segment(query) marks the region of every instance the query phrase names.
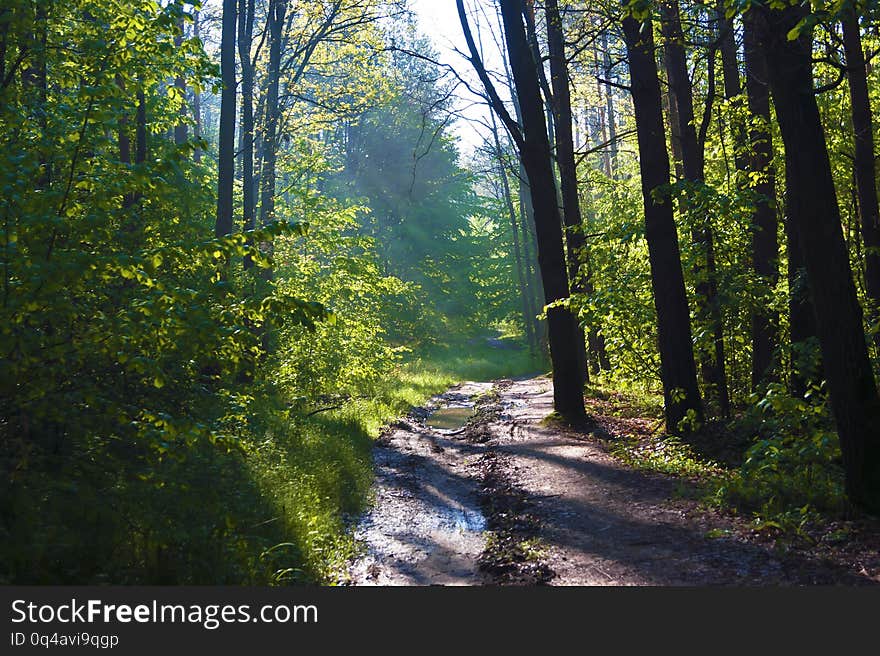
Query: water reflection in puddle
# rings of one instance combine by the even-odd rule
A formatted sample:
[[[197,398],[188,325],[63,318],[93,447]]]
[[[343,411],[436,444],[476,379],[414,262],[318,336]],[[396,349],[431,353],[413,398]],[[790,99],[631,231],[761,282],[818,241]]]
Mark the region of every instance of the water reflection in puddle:
[[[485,530],[487,525],[486,519],[480,512],[466,509],[447,508],[440,510],[442,525],[450,526],[459,531],[467,531],[479,533]]]
[[[464,427],[470,418],[474,416],[475,410],[473,406],[467,407],[447,407],[441,408],[433,412],[425,421],[426,425],[432,429],[441,430],[455,430]]]

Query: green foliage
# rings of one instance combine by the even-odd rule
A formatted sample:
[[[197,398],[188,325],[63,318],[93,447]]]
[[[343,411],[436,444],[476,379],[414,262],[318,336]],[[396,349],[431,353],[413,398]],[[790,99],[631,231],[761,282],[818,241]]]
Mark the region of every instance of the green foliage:
[[[196,88],[212,83],[213,70],[196,40],[174,45],[182,4],[86,2],[48,3],[42,19],[17,6],[8,25],[7,56],[20,50],[25,70],[47,69],[45,90],[25,76],[10,76],[0,104],[0,185],[3,189],[3,301],[0,313],[0,404],[4,408],[0,428],[2,582],[231,582],[264,580],[243,526],[261,515],[259,497],[241,455],[270,389],[243,384],[255,378],[264,353],[261,336],[286,324],[309,329],[328,316],[323,305],[270,288],[259,294],[242,295],[229,279],[229,261],[247,255],[262,268],[272,263],[257,245],[304,233],[302,224],[278,222],[250,233],[212,239],[213,186],[208,171],[189,159],[197,142],[174,146],[162,134],[177,123],[184,98],[161,87],[179,75]],[[137,137],[135,110],[140,94],[146,117],[147,158],[131,162]],[[222,479],[233,487],[223,493],[206,494]],[[34,48],[29,33],[45,35],[45,47]],[[129,141],[128,159],[121,144]]]
[[[844,508],[843,473],[839,445],[828,410],[826,394],[822,385],[812,385],[803,398],[792,397],[781,384],[773,383],[757,403],[754,411],[743,419],[745,426],[753,425],[760,434],[746,453],[746,459],[740,470],[718,490],[718,497],[756,515],[763,520],[776,521],[796,508],[802,516],[814,511],[835,513]]]

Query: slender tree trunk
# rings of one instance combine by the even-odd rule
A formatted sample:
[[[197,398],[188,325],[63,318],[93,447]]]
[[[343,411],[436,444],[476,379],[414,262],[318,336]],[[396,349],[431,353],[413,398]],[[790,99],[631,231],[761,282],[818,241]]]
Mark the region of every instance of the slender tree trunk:
[[[645,212],[645,225],[651,270],[654,300],[657,316],[658,336],[667,430],[675,431],[688,416],[702,422],[703,412],[696,378],[690,322],[678,241],[671,200],[654,198],[654,191],[670,184],[669,164],[664,133],[660,87],[654,55],[653,27],[651,21],[640,23],[631,17],[622,20],[630,69],[632,95],[636,121],[640,156],[639,161]]]
[[[33,31],[25,35],[22,47],[27,58],[27,63],[21,71],[22,84],[25,89],[34,94],[29,104],[36,109],[41,134],[44,138],[47,133],[48,102],[47,51],[49,4],[46,0],[37,0],[33,9]],[[45,147],[41,144],[39,148],[40,154],[40,173],[36,182],[37,189],[47,189],[51,181],[51,165],[47,156]]]
[[[523,21],[523,0],[502,0],[501,7],[505,36],[511,69],[522,114],[523,138],[521,158],[528,177],[534,215],[538,254],[546,302],[550,304],[569,297],[569,287],[563,243],[562,227],[557,202],[549,142],[537,75],[526,37]],[[586,416],[583,400],[583,375],[580,371],[577,344],[579,338],[577,322],[568,309],[557,306],[547,310],[548,332],[553,373],[555,411],[570,422],[582,422]]]
[[[187,142],[188,138],[188,127],[186,121],[187,112],[186,91],[186,82],[182,74],[175,77],[175,87],[177,88],[182,99],[182,104],[179,111],[180,121],[175,125],[174,132],[174,141],[177,146],[181,146]],[[179,33],[175,38],[175,46],[180,47],[183,41],[184,29],[184,20],[182,14],[178,20],[177,27]]]
[[[552,91],[552,108],[555,120],[556,161],[559,170],[568,265],[568,274],[571,292],[587,296],[588,283],[581,269],[581,260],[586,261],[588,256],[580,206],[572,129],[572,118],[569,74],[565,53],[564,33],[557,0],[546,0],[546,10]],[[583,328],[578,326],[578,354],[580,358],[578,365],[583,371],[583,383],[589,382],[586,336]]]
[[[222,84],[218,152],[218,195],[215,234],[219,237],[231,234],[233,227],[233,201],[236,95],[235,72],[236,4],[236,0],[223,0],[223,7],[221,37],[221,78]]]
[[[260,224],[265,225],[274,220],[277,146],[278,137],[277,133],[279,118],[279,89],[280,79],[282,34],[287,7],[287,0],[270,0],[269,8],[268,27],[270,31],[270,54],[267,74],[268,78],[263,146],[263,167],[261,177],[261,191]]]
[[[201,96],[200,91],[194,87],[193,92],[193,110],[195,122],[194,129],[194,135],[199,144],[202,137]],[[193,33],[195,38],[200,40],[200,13],[199,9],[195,9],[193,15]],[[201,164],[202,152],[201,146],[196,145],[193,156],[194,160],[197,164]]]
[[[846,491],[852,502],[880,513],[880,401],[866,346],[861,310],[852,276],[821,119],[813,90],[812,59],[812,35],[808,32],[791,41],[786,37],[806,15],[800,5],[774,10],[756,4],[752,9],[763,22],[762,41],[768,68],[770,86],[790,171],[786,173],[793,186],[788,193],[797,194],[797,207],[791,218],[802,250],[809,279],[824,370],[844,462]]]
[[[701,145],[697,137],[694,121],[693,97],[687,66],[677,0],[665,0],[661,4],[661,28],[664,38],[664,58],[669,82],[671,101],[676,106],[684,178],[697,184],[704,181],[704,159]],[[699,313],[709,325],[713,338],[712,352],[699,350],[702,374],[707,394],[716,400],[722,416],[727,417],[730,411],[724,352],[723,326],[718,298],[718,286],[715,260],[713,231],[708,216],[704,216],[692,230],[692,237],[700,252],[701,266],[696,273],[697,281],[696,287]]]
[[[616,142],[617,137],[616,130],[616,117],[614,105],[613,88],[609,85],[605,85],[605,92],[606,120],[608,128],[608,138],[609,142],[608,151],[608,166],[609,176],[614,178],[616,174],[616,155],[618,150]],[[603,54],[604,75],[606,80],[610,80],[612,69],[611,53],[608,44],[607,30],[602,30],[600,37]]]
[[[254,69],[251,59],[251,54],[255,8],[255,0],[239,0],[238,42],[239,58],[241,70],[241,145],[240,150],[243,194],[242,201],[242,214],[243,230],[248,231],[253,230],[255,226],[254,148],[254,114],[253,106],[254,84]],[[252,267],[253,263],[250,257],[245,257],[243,265],[246,270]]]
[[[749,133],[749,146],[748,169],[754,182],[750,185],[756,197],[752,218],[752,269],[765,284],[768,292],[775,287],[779,280],[778,259],[779,253],[776,191],[772,144],[770,104],[766,62],[756,39],[753,11],[747,12],[744,18],[744,46],[746,74],[746,89],[749,111],[752,117],[752,128]],[[772,375],[778,364],[773,356],[779,337],[779,316],[769,305],[760,301],[751,314],[751,338],[752,348],[751,379],[753,391],[763,381]]]
[[[854,169],[862,236],[865,248],[865,284],[868,303],[868,318],[873,325],[878,321],[880,308],[880,208],[878,202],[875,168],[873,125],[867,79],[866,63],[860,35],[859,19],[851,7],[843,16],[843,40],[848,73],[855,146]],[[880,349],[880,330],[871,335],[876,348]]]
[[[145,92],[141,81],[137,93],[136,130],[136,141],[135,164],[142,165],[146,162],[148,147],[147,120]]]
[[[128,132],[128,117],[124,112],[120,117],[118,123],[117,141],[119,154],[119,159],[122,164],[131,165],[131,144]],[[126,88],[125,82],[121,76],[117,74],[116,79],[117,85],[124,95]]]

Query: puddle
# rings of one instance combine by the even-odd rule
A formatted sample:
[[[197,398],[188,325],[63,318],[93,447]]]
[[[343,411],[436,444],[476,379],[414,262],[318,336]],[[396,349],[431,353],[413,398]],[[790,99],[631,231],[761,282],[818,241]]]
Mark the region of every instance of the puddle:
[[[426,425],[431,428],[439,430],[456,430],[464,427],[470,418],[474,416],[475,412],[474,406],[468,407],[446,407],[439,409],[431,414],[426,420]]]
[[[484,531],[487,526],[487,521],[482,513],[473,510],[449,508],[442,511],[443,519],[447,522],[452,525],[455,530],[462,531],[469,531],[478,533]]]

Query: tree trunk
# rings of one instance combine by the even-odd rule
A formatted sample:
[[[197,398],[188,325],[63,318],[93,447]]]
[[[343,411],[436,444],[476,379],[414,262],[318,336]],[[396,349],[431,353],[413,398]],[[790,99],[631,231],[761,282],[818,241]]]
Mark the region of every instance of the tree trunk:
[[[755,273],[766,285],[767,291],[772,290],[779,281],[778,258],[779,252],[776,201],[775,174],[773,162],[769,89],[767,85],[767,71],[764,56],[757,44],[753,12],[747,12],[744,18],[744,45],[746,72],[746,89],[749,111],[752,117],[752,128],[749,133],[749,150],[748,167],[752,180],[751,187],[756,197],[752,218],[752,266]],[[760,301],[751,314],[751,340],[752,346],[751,381],[753,390],[772,373],[778,364],[773,357],[779,336],[778,315],[769,305]]]
[[[636,121],[640,157],[639,161],[645,212],[645,226],[652,277],[652,285],[658,325],[658,337],[667,429],[674,432],[688,416],[702,422],[703,412],[696,379],[689,311],[686,295],[677,234],[671,200],[655,199],[652,192],[670,183],[669,164],[664,133],[660,86],[654,56],[653,26],[650,21],[641,24],[630,16],[622,20],[630,69],[632,95]]]
[[[234,168],[236,95],[235,74],[236,1],[237,0],[223,0],[223,7],[221,37],[221,78],[222,84],[218,152],[218,189],[217,212],[215,227],[215,235],[220,237],[232,234],[233,222],[233,194]]]
[[[174,132],[174,141],[176,146],[181,146],[187,142],[188,138],[188,127],[185,119],[187,115],[186,90],[186,83],[182,74],[175,77],[175,86],[179,91],[182,100],[182,104],[179,111],[180,121],[175,125]],[[175,38],[175,44],[178,48],[182,45],[184,32],[184,21],[182,13],[177,24],[177,28],[180,32]]]
[[[880,403],[866,345],[861,310],[852,276],[821,119],[813,90],[811,35],[809,31],[793,41],[786,38],[806,14],[800,6],[771,10],[757,4],[752,9],[763,22],[762,41],[768,68],[770,87],[787,156],[788,178],[792,184],[789,193],[798,195],[796,210],[791,217],[803,254],[810,285],[824,370],[844,462],[846,490],[851,501],[880,513]]]
[[[605,91],[606,121],[608,128],[608,135],[609,145],[606,150],[608,154],[608,171],[609,177],[614,178],[616,175],[616,156],[618,149],[616,141],[617,137],[616,130],[616,123],[614,103],[613,88],[609,85],[605,85]],[[611,73],[613,67],[608,42],[607,31],[602,29],[601,36],[601,41],[603,53],[603,62],[605,79],[610,81]]]
[[[202,137],[201,97],[200,90],[193,88],[193,110],[195,122],[194,129],[194,134],[198,144]],[[193,15],[193,33],[195,38],[200,40],[200,13],[199,9],[195,9]],[[202,150],[201,146],[197,145],[194,150],[193,158],[197,164],[201,164]]]
[[[270,0],[268,22],[270,50],[269,62],[267,74],[268,78],[263,146],[263,165],[261,177],[260,225],[266,225],[275,219],[275,196],[276,166],[278,139],[277,131],[279,119],[279,92],[281,61],[281,43],[287,5],[287,0]]]
[[[721,416],[728,417],[730,412],[725,366],[723,328],[718,297],[718,286],[715,260],[713,231],[708,217],[704,216],[692,229],[692,238],[699,251],[700,266],[696,273],[696,285],[698,309],[700,317],[708,323],[713,337],[713,347],[711,351],[699,349],[702,374],[707,395],[716,400]],[[670,104],[675,104],[684,178],[689,181],[699,183],[704,181],[704,159],[702,147],[697,137],[694,116],[692,89],[688,72],[677,0],[665,0],[661,5],[661,28],[664,38],[664,57],[670,89]]]
[[[788,273],[789,345],[790,367],[789,388],[793,396],[803,398],[810,383],[817,383],[821,378],[821,365],[817,368],[816,341],[817,337],[815,317],[802,249],[795,228],[796,217],[804,211],[798,204],[803,197],[797,188],[798,181],[792,178],[793,167],[786,158],[785,233],[788,258]]]
[[[240,149],[243,193],[242,202],[242,222],[244,231],[254,230],[255,225],[254,147],[254,114],[253,106],[254,84],[254,69],[251,59],[251,53],[255,6],[255,0],[239,0],[238,48],[241,71],[241,145]],[[244,269],[250,269],[253,265],[251,258],[246,256],[243,263]]]
[[[880,308],[880,212],[876,186],[873,129],[867,77],[866,63],[859,30],[859,20],[851,7],[843,16],[843,40],[849,79],[849,90],[851,102],[855,145],[854,168],[862,236],[865,248],[865,284],[868,303],[868,318],[873,325],[878,321]],[[880,331],[875,331],[872,336],[875,346],[880,350]]]
[[[581,261],[587,259],[586,240],[582,222],[572,130],[572,118],[569,74],[565,54],[564,33],[557,0],[546,0],[546,12],[552,91],[552,108],[555,120],[556,161],[559,170],[568,265],[568,274],[571,292],[587,296],[588,283],[581,270]],[[578,326],[578,354],[580,358],[578,365],[583,371],[583,383],[589,382],[586,336],[583,327]]]
[[[536,347],[535,338],[530,311],[526,278],[520,245],[519,230],[506,169],[502,147],[494,114],[492,114],[492,132],[495,154],[499,167],[498,171],[501,181],[503,197],[510,221],[514,255],[514,264],[516,271],[522,307],[523,327],[530,350],[534,353]]]
[[[520,155],[528,177],[534,215],[538,260],[541,271],[546,304],[551,304],[570,296],[563,242],[562,228],[556,196],[550,149],[537,74],[527,41],[523,23],[523,0],[502,0],[501,9],[510,64],[522,115],[523,136]],[[586,416],[583,400],[583,375],[580,370],[577,346],[579,337],[577,322],[568,309],[556,306],[547,310],[548,333],[553,374],[555,410],[565,419],[572,422],[583,422]]]
[[[535,338],[536,350],[545,354],[548,350],[547,330],[545,322],[538,320],[539,308],[543,308],[541,272],[537,262],[534,217],[527,177],[521,158],[517,158],[518,170],[515,175],[518,181],[519,215],[522,232],[523,258],[525,270],[529,309]],[[522,127],[522,116],[506,51],[502,46],[500,52],[504,68],[506,84],[509,91],[514,109],[517,126]],[[497,12],[499,27],[503,32],[503,22],[499,6]]]

